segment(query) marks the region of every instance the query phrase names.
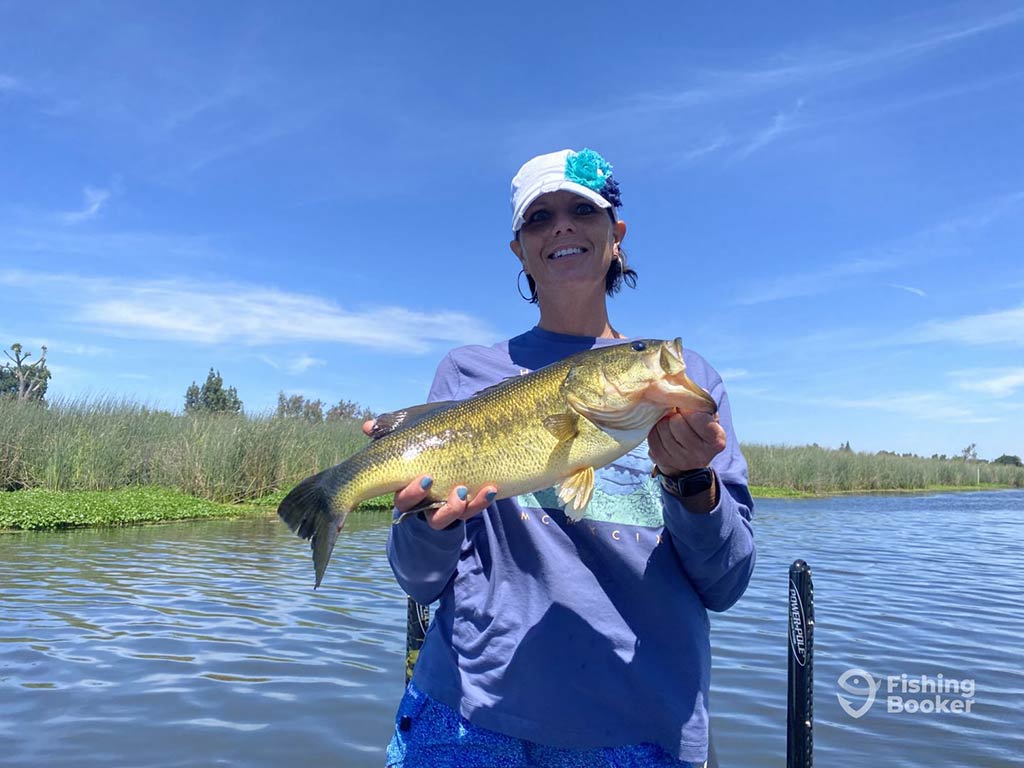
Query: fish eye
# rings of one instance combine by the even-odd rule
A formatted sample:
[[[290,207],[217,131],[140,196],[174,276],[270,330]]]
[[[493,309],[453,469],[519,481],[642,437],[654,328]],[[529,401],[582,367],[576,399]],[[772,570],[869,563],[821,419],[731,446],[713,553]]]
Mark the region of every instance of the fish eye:
[[[647,346],[643,341],[636,341],[631,344],[631,348],[635,351],[640,352],[646,350]]]

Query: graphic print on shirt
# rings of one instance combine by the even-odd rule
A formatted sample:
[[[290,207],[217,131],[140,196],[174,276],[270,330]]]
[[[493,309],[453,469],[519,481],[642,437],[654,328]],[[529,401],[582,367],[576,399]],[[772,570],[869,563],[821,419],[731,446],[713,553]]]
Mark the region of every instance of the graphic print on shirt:
[[[650,477],[651,460],[648,455],[648,445],[645,439],[641,444],[611,464],[595,471],[594,489],[592,498],[584,513],[583,519],[646,527],[660,527],[664,525],[664,519],[660,485],[656,479]],[[556,488],[548,488],[537,492],[519,495],[517,501],[521,507],[565,510],[565,506],[558,498]]]

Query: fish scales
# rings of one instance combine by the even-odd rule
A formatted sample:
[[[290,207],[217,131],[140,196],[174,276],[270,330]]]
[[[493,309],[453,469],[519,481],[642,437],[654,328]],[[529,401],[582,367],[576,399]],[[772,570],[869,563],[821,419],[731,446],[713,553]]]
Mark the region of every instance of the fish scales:
[[[553,484],[564,477],[568,470],[598,462],[602,465],[636,446],[623,447],[619,441],[582,419],[576,439],[561,442],[542,424],[546,417],[572,410],[560,388],[572,362],[562,361],[538,371],[509,380],[481,396],[456,403],[430,415],[412,427],[383,436],[365,450],[374,466],[356,480],[360,494],[378,495],[403,488],[411,478],[426,473],[434,479],[432,499],[442,500],[456,483],[467,486],[471,497],[487,484],[498,483],[500,499],[513,496]]]

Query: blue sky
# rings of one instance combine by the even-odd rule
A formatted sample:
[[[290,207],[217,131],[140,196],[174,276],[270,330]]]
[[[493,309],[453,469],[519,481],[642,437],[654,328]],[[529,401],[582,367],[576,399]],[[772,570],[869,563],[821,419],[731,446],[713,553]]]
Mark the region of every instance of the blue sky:
[[[640,284],[612,300],[612,323],[629,335],[680,337],[724,373],[740,440],[951,454],[974,442],[985,459],[1024,450],[1024,5],[1012,3],[822,3],[806,6],[695,3],[619,4],[355,3],[24,3],[0,1],[0,344],[48,345],[52,397],[127,397],[179,409],[187,386],[216,366],[252,412],[270,409],[280,390],[332,402],[346,397],[383,411],[422,400],[442,353],[456,344],[497,341],[533,326],[536,312],[515,293],[517,264],[509,250],[508,182],[521,162],[536,154],[568,147],[597,149],[612,162],[623,192],[626,245]]]

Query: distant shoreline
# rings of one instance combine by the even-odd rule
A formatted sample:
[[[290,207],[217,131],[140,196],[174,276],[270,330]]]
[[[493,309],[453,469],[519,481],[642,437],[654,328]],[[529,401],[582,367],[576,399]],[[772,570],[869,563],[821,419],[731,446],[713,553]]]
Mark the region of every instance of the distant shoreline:
[[[0,533],[65,530],[73,528],[116,527],[208,519],[228,519],[259,515],[269,515],[275,512],[283,492],[246,503],[213,502],[170,489],[143,487],[101,491],[54,491],[38,489],[4,492],[0,493]],[[751,485],[751,491],[755,501],[763,499],[821,499],[834,496],[869,495],[909,495],[950,492],[1014,490],[1012,486],[986,485],[978,486],[935,486],[930,488],[908,489],[841,491],[819,493]],[[368,500],[356,508],[356,512],[380,512],[391,510],[391,500],[390,496]]]
[[[275,508],[287,491],[306,477],[344,460],[368,444],[358,419],[322,421],[276,415],[214,414],[173,414],[124,400],[50,404],[44,408],[0,397],[0,529],[36,529],[96,525],[123,525],[163,520],[241,516],[255,509]],[[899,455],[890,452],[866,453],[843,448],[754,444],[740,445],[747,461],[752,491],[755,498],[812,498],[840,494],[913,493],[1024,487],[1024,467],[958,457]],[[391,509],[391,496],[368,503],[370,508]]]
[[[979,485],[937,485],[918,488],[862,489],[836,490],[816,492],[796,490],[791,488],[749,485],[753,499],[791,498],[796,499],[807,499],[826,498],[838,496],[869,495],[893,496],[955,492],[1015,490],[1017,486],[989,483]]]

